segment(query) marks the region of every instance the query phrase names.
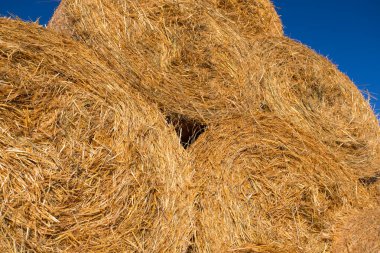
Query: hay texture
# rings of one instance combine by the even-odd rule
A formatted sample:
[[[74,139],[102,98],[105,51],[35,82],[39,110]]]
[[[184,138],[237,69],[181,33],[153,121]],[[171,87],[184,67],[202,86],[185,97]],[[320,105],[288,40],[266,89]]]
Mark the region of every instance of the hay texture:
[[[49,24],[49,28],[70,35],[74,38],[89,45],[100,55],[104,57],[115,70],[122,75],[135,76],[133,87],[146,97],[159,104],[166,114],[183,115],[187,118],[205,122],[213,115],[225,111],[226,104],[233,107],[234,103],[229,95],[247,83],[248,62],[244,60],[248,52],[247,44],[244,38],[227,18],[219,12],[211,2],[181,1],[161,0],[157,1],[145,0],[141,1],[95,0],[63,0]]]
[[[279,245],[281,249],[293,249],[289,252],[328,252],[331,245],[331,229],[337,215],[353,208],[360,208],[372,205],[372,194],[358,182],[357,170],[342,165],[337,157],[327,151],[324,145],[320,144],[317,139],[288,121],[272,115],[262,114],[255,116],[253,121],[247,118],[233,118],[211,126],[205,131],[189,149],[193,157],[195,170],[194,183],[198,186],[195,205],[196,219],[196,231],[194,235],[194,252],[230,252],[237,249],[244,249],[248,245]]]
[[[4,252],[182,252],[186,250],[191,229],[191,201],[186,194],[189,181],[189,167],[185,167],[186,157],[173,130],[168,128],[161,114],[123,86],[124,80],[115,75],[89,50],[80,44],[61,37],[36,25],[0,18],[0,217],[0,249]]]
[[[336,229],[334,236],[333,247],[333,253],[376,253],[380,252],[380,210],[378,206],[376,209],[366,209],[359,212],[354,213],[345,217],[343,217]]]
[[[362,170],[370,170],[376,165],[374,161],[380,157],[380,128],[379,123],[369,103],[350,79],[338,70],[336,66],[324,57],[319,55],[309,48],[288,38],[271,37],[262,39],[251,43],[251,49],[250,61],[252,65],[249,79],[251,84],[238,91],[243,95],[239,97],[236,91],[237,103],[241,105],[241,113],[257,111],[273,112],[298,125],[316,136],[332,152],[339,154],[340,158],[349,166]]]

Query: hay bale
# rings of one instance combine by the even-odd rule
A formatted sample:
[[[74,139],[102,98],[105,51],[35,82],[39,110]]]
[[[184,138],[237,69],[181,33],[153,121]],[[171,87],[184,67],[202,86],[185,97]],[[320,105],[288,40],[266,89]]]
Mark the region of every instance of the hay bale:
[[[173,129],[168,128],[164,118],[156,108],[151,107],[123,85],[126,80],[116,75],[86,47],[35,25],[0,18],[0,211],[0,247],[6,252],[184,252],[188,246],[188,237],[192,229],[191,200],[187,192],[190,171],[185,156]]]
[[[376,209],[366,209],[359,212],[356,212],[346,216],[341,219],[337,227],[334,235],[333,248],[332,252],[339,253],[376,253],[380,252],[380,210],[378,206]]]
[[[54,15],[48,27],[68,35],[89,45],[100,55],[104,57],[115,70],[122,75],[127,77],[134,76],[132,86],[146,97],[155,102],[169,115],[183,115],[187,118],[203,122],[216,113],[223,112],[226,104],[231,104],[229,94],[245,83],[249,64],[243,59],[248,52],[247,44],[242,36],[221,13],[217,11],[213,5],[190,0],[181,1],[167,0],[152,1],[88,0],[75,1],[71,0],[64,0]]]
[[[251,57],[252,66],[250,76],[251,84],[238,92],[245,95],[240,98],[241,112],[260,110],[274,112],[303,127],[312,133],[334,153],[338,153],[342,160],[349,166],[353,166],[360,170],[368,170],[376,165],[375,160],[380,157],[380,128],[378,120],[369,103],[349,78],[338,70],[336,66],[324,57],[319,55],[309,48],[288,38],[268,37],[251,43]]]
[[[356,169],[343,166],[335,155],[329,152],[315,137],[302,130],[302,126],[294,125],[286,119],[282,119],[273,115],[257,114],[253,120],[246,118],[233,118],[210,126],[189,149],[193,157],[195,171],[194,182],[197,186],[197,195],[195,204],[196,222],[196,231],[194,235],[194,252],[217,252],[221,249],[226,251],[242,247],[247,244],[260,245],[278,244],[297,249],[289,252],[322,252],[330,248],[331,227],[337,215],[343,211],[372,205],[372,195],[358,181]]]

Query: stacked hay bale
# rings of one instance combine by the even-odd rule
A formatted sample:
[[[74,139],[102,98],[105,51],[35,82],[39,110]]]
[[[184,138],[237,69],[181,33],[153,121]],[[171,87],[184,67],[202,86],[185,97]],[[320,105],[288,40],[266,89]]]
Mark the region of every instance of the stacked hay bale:
[[[332,226],[339,214],[347,212],[354,208],[361,208],[374,205],[371,194],[358,181],[356,169],[348,167],[341,163],[339,158],[324,147],[314,136],[303,130],[302,126],[293,124],[289,121],[269,114],[259,114],[253,119],[241,118],[232,118],[211,126],[190,148],[196,170],[194,178],[198,191],[195,205],[196,223],[196,230],[194,234],[194,252],[217,252],[221,249],[228,252],[241,248],[246,244],[263,245],[279,244],[283,250],[285,246],[293,248],[292,252],[322,252],[330,247]]]
[[[361,180],[377,171],[376,160],[380,158],[380,127],[371,107],[354,84],[331,63],[308,48],[283,36],[281,23],[270,1],[210,0],[206,1],[186,0],[63,0],[48,27],[86,44],[94,51],[35,27],[31,28],[17,22],[0,29],[11,36],[1,40],[4,68],[1,80],[6,84],[2,99],[6,120],[0,125],[4,154],[0,161],[5,168],[17,168],[1,175],[8,190],[1,192],[8,209],[1,232],[5,246],[17,245],[15,250],[56,251],[142,252],[321,252],[330,250],[333,224],[348,213],[378,207],[373,194]],[[194,141],[187,154],[182,150],[163,120],[164,116],[176,125],[178,133]],[[23,177],[13,171],[24,171],[29,164],[36,165],[31,175]],[[192,161],[192,172],[186,161],[189,153]],[[164,115],[152,108],[158,105]],[[149,100],[149,106],[139,96]],[[84,59],[78,61],[79,51]]]
[[[122,86],[126,81],[115,74],[85,46],[58,35],[36,25],[0,18],[0,211],[0,252],[184,252],[188,246],[188,238],[192,228],[191,199],[188,193],[191,170],[173,129],[168,128],[164,118],[157,109],[148,104],[132,91]]]
[[[194,162],[196,190],[200,203],[196,203],[197,228],[192,238],[194,242],[191,250],[195,252],[214,252],[221,249],[255,251],[262,245],[270,248],[273,243],[297,248],[300,252],[319,252],[330,245],[331,227],[337,215],[350,209],[371,204],[370,193],[358,183],[358,178],[373,173],[375,161],[379,156],[380,131],[377,119],[369,105],[355,85],[330,62],[303,45],[283,37],[278,17],[269,1],[174,1],[168,0],[152,1],[84,0],[80,1],[64,0],[55,14],[49,27],[88,44],[122,76],[132,73],[136,76],[131,86],[151,101],[159,104],[164,113],[183,129],[209,127],[190,149]],[[232,114],[239,119],[226,119]]]

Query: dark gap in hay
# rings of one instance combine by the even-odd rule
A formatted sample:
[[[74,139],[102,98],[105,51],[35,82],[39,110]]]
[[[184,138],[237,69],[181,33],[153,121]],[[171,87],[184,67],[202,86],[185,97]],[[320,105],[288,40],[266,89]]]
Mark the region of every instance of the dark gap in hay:
[[[175,115],[168,115],[166,118],[167,122],[175,127],[176,132],[178,137],[179,137],[181,145],[186,149],[199,138],[200,135],[204,132],[207,127],[207,126],[197,121],[178,114],[173,114]]]
[[[187,253],[192,253],[196,252],[195,245],[195,235],[192,235],[191,239],[190,237],[190,244],[187,249],[186,252]]]
[[[380,172],[378,172],[373,176],[359,178],[359,182],[363,185],[365,186],[369,186],[373,184],[374,184],[380,180]]]

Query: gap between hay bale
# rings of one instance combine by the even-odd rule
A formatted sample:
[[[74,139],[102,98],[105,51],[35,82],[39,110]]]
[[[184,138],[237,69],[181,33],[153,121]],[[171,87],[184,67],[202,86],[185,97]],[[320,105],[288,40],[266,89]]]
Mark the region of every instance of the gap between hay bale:
[[[181,115],[171,115],[166,117],[167,122],[175,127],[177,135],[179,138],[182,146],[186,149],[194,142],[198,139],[201,134],[206,130],[207,126],[200,123],[194,120],[188,119],[185,117]]]
[[[36,25],[0,18],[0,214],[0,249],[6,252],[183,252],[188,248],[193,227],[190,185],[191,169],[188,164],[187,156],[175,135],[174,129],[170,128],[157,108],[149,105],[134,92],[123,84],[128,80],[115,74],[85,46]]]

